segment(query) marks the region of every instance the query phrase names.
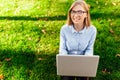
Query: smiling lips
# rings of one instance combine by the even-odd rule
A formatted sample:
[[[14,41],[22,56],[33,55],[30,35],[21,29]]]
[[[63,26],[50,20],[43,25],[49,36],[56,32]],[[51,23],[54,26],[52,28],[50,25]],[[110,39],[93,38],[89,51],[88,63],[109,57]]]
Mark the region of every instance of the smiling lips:
[[[74,16],[73,18],[74,22],[78,22],[82,19],[81,18],[77,16],[77,17]]]

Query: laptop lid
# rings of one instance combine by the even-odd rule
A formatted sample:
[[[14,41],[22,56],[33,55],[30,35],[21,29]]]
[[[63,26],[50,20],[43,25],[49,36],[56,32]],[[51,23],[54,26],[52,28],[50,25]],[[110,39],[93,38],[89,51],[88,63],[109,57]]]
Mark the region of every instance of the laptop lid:
[[[57,75],[66,76],[75,76],[90,77],[95,77],[96,76],[97,68],[98,68],[99,56],[97,55],[92,56],[80,55],[61,55],[57,54],[56,56],[57,70]]]

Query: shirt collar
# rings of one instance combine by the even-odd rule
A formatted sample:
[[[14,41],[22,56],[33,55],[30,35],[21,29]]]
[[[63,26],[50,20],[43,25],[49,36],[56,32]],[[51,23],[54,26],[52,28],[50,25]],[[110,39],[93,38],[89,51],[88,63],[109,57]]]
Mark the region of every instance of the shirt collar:
[[[75,30],[73,24],[71,27],[72,33],[78,33],[83,34],[85,32],[86,28],[86,26],[80,31],[78,32]]]

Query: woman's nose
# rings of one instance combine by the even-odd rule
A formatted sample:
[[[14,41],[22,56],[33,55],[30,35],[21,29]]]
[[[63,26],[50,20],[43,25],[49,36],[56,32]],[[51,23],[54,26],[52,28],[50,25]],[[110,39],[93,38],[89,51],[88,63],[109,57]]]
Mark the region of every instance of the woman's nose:
[[[74,17],[78,17],[79,16],[76,12],[76,14],[74,14]]]

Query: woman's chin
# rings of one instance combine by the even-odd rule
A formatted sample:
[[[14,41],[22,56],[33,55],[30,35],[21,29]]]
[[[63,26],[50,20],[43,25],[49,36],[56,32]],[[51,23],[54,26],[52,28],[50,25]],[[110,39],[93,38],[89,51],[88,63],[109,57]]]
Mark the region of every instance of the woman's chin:
[[[77,21],[75,22],[73,23],[75,24],[79,24],[79,22]]]
[[[73,20],[74,24],[76,24],[80,22],[80,20]]]

